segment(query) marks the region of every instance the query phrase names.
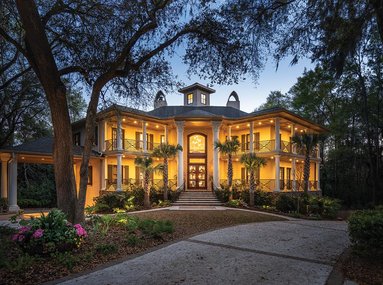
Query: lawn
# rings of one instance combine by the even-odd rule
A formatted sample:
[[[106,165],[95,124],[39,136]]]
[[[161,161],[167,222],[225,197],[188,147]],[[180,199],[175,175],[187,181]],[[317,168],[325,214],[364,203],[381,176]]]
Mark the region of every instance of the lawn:
[[[229,210],[225,211],[177,211],[164,210],[150,212],[129,214],[138,218],[138,225],[109,223],[95,229],[94,223],[87,222],[86,228],[89,236],[78,250],[73,252],[51,254],[43,257],[24,254],[11,239],[13,232],[6,228],[1,228],[0,235],[0,284],[37,284],[67,276],[71,274],[90,270],[116,260],[128,258],[133,254],[141,253],[155,246],[189,237],[196,234],[220,228],[247,223],[283,220],[277,217],[242,211]],[[153,220],[162,222],[154,223]]]

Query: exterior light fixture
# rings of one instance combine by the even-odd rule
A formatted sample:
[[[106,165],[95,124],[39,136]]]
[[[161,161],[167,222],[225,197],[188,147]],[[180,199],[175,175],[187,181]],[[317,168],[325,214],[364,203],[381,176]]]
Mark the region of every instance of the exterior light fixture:
[[[248,123],[247,126],[248,127],[251,125]]]
[[[44,161],[46,159],[44,158],[40,159]]]
[[[257,123],[260,125],[262,125],[262,122]]]
[[[270,123],[273,123],[275,121],[271,120],[270,119]]]
[[[273,155],[272,157],[271,155],[271,159],[274,159]]]
[[[134,124],[137,124],[137,121],[135,119]]]
[[[303,132],[303,129],[301,129],[300,132]]]
[[[295,130],[298,130],[297,126],[296,128],[295,126]]]
[[[291,128],[291,125],[288,125],[288,128]]]
[[[147,126],[150,124],[146,123],[144,124]]]
[[[25,157],[21,157],[21,159],[25,159]]]
[[[237,125],[236,127],[238,130],[239,126],[239,125]]]
[[[124,118],[121,120],[125,122],[127,120]]]
[[[156,124],[156,128],[159,128],[158,124],[157,126]]]

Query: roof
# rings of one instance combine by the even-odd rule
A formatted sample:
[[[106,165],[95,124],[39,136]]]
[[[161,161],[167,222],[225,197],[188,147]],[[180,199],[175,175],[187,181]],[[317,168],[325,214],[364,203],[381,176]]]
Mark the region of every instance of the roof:
[[[185,87],[178,90],[181,93],[186,93],[191,90],[195,89],[199,89],[206,92],[210,94],[213,93],[215,93],[215,90],[213,89],[198,83],[194,83],[194,84]]]
[[[28,142],[15,146],[10,146],[0,149],[0,151],[5,152],[23,153],[30,154],[32,154],[53,155],[53,137],[43,137],[30,142]],[[79,146],[73,146],[73,154],[78,156],[82,155],[83,151],[83,147]],[[99,152],[93,151],[92,150],[92,155],[95,156],[100,156]]]
[[[191,118],[196,117],[200,117],[219,116],[225,118],[240,118],[249,115],[248,113],[232,107],[218,106],[163,106],[146,113],[149,115],[154,116],[158,118],[169,118],[186,117],[186,116]]]

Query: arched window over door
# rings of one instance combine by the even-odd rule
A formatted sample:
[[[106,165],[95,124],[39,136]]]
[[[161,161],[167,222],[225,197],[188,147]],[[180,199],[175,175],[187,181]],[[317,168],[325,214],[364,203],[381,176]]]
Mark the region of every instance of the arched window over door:
[[[207,175],[206,171],[207,167],[206,163],[207,159],[207,154],[206,135],[197,133],[188,136],[188,180],[188,189],[207,189]]]

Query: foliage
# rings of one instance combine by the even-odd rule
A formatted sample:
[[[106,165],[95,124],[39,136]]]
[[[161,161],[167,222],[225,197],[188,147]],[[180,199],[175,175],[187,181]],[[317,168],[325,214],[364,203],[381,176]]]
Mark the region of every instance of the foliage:
[[[353,249],[358,253],[362,255],[370,256],[378,256],[383,257],[383,210],[366,210],[364,211],[358,211],[351,215],[348,222],[348,227],[351,241]]]
[[[328,197],[327,197],[310,196],[308,200],[308,209],[309,213],[307,214],[312,214],[322,216],[320,217],[331,219],[335,219],[341,207],[340,202],[339,200]]]
[[[96,252],[100,253],[105,255],[115,253],[117,250],[117,246],[113,244],[108,243],[104,243],[102,244],[98,244],[96,247]]]
[[[150,220],[139,220],[138,227],[144,234],[152,238],[161,238],[162,234],[165,233],[172,233],[174,230],[173,225],[171,221],[166,221],[158,220],[160,221]]]
[[[230,190],[227,188],[223,188],[219,189],[217,187],[214,191],[217,198],[219,200],[224,203],[227,203],[225,202],[229,201],[230,194]]]
[[[6,212],[8,209],[8,202],[7,198],[0,198],[0,209],[4,212]]]
[[[229,200],[226,204],[226,206],[236,208],[241,208],[239,207],[244,208],[242,207],[246,208],[248,207],[247,202],[246,204],[243,200],[239,199],[231,199],[233,200]]]
[[[21,227],[17,233],[13,235],[12,240],[18,244],[26,253],[33,254],[44,255],[56,252],[70,251],[79,248],[84,239],[87,237],[87,233],[83,227],[79,224],[72,225],[67,221],[64,213],[56,209],[52,209],[46,216],[42,213],[41,217],[21,222],[24,226]]]
[[[280,194],[276,199],[275,204],[276,209],[279,211],[287,213],[296,211],[296,203],[293,197],[289,195],[284,194]]]

